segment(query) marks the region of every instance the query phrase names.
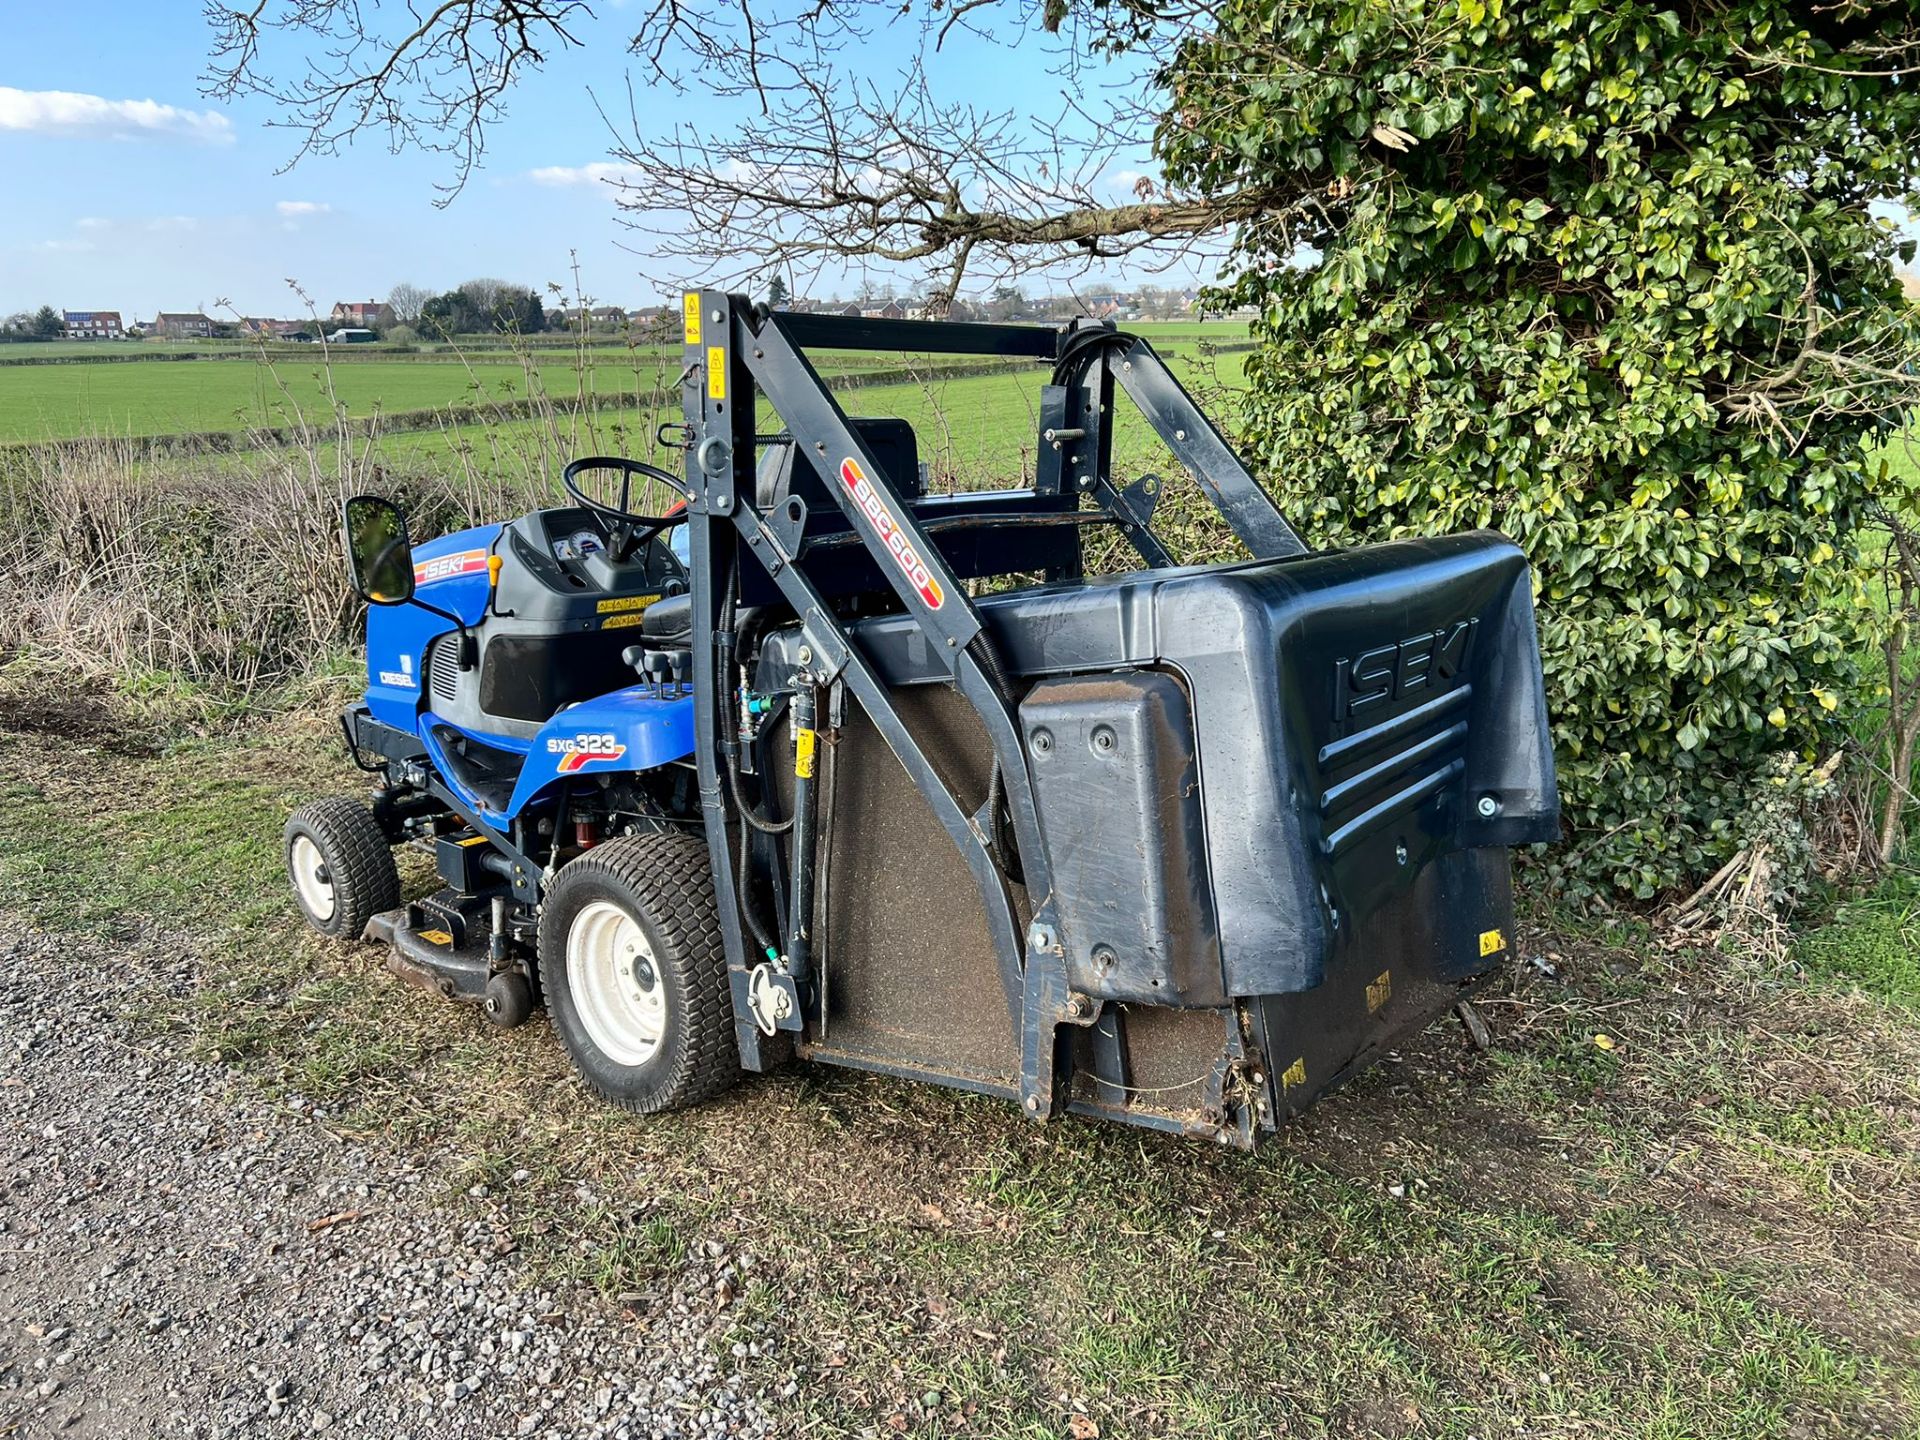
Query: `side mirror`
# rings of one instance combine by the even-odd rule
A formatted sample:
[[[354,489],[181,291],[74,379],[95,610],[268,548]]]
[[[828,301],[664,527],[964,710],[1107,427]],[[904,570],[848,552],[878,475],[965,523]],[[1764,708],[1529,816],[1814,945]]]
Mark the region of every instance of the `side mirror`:
[[[343,540],[351,579],[356,592],[373,605],[397,605],[412,599],[414,591],[414,573],[410,541],[404,516],[393,503],[381,497],[362,495],[348,498],[343,505]]]

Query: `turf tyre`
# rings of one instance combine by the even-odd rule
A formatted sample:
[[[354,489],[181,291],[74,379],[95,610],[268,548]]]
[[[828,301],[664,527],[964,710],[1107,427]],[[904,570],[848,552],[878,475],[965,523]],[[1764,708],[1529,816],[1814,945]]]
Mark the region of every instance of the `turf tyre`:
[[[538,943],[541,993],[555,1029],[583,1081],[604,1100],[635,1113],[649,1114],[695,1105],[722,1093],[740,1074],[729,986],[706,845],[695,836],[671,832],[632,835],[605,842],[561,868],[543,900]],[[609,905],[625,913],[644,935],[657,981],[664,989],[664,1018],[651,1053],[637,1063],[624,1063],[596,1041],[589,1020],[592,998],[576,991],[574,967],[569,966],[569,938],[577,925],[606,914]]]
[[[303,806],[289,818],[283,833],[283,853],[298,906],[310,925],[322,934],[341,939],[359,939],[373,915],[398,907],[401,902],[399,879],[390,844],[373,814],[362,804],[347,797],[328,797]],[[311,862],[316,853],[322,867],[316,888]],[[331,905],[321,903],[321,895],[330,896]]]

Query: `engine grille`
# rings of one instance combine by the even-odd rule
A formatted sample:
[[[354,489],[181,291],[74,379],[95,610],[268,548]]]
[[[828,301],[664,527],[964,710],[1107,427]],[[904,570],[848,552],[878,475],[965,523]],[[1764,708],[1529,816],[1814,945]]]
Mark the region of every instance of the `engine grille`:
[[[460,673],[458,636],[444,635],[434,640],[429,649],[427,660],[429,690],[433,700],[451,705],[456,701]]]

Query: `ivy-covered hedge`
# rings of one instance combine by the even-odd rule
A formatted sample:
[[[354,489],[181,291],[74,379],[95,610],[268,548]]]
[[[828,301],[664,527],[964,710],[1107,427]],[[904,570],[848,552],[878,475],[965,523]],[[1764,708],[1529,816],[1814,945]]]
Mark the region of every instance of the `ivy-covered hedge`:
[[[1913,250],[1867,209],[1871,199],[1912,195],[1920,130],[1920,84],[1865,75],[1841,48],[1904,10],[1741,1],[1673,10],[1612,0],[1379,4],[1356,0],[1231,0],[1214,37],[1190,44],[1163,77],[1176,101],[1159,143],[1170,180],[1214,193],[1291,176],[1313,184],[1324,208],[1247,227],[1226,299],[1258,308],[1246,431],[1289,511],[1321,545],[1490,525],[1522,544],[1533,563],[1570,841],[1550,860],[1569,881],[1650,896],[1709,870],[1735,846],[1755,788],[1782,763],[1824,756],[1861,688],[1872,623],[1858,553],[1877,470],[1867,456],[1883,427],[1903,420],[1900,376],[1914,337],[1892,264]]]

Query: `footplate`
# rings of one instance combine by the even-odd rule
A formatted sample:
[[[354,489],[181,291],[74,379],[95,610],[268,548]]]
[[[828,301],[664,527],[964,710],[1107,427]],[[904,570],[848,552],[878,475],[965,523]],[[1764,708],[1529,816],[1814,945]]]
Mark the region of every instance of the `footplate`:
[[[368,924],[365,938],[391,945],[388,968],[401,977],[451,999],[482,1002],[491,974],[489,954],[491,932],[485,899],[444,890],[424,900],[378,914]]]

